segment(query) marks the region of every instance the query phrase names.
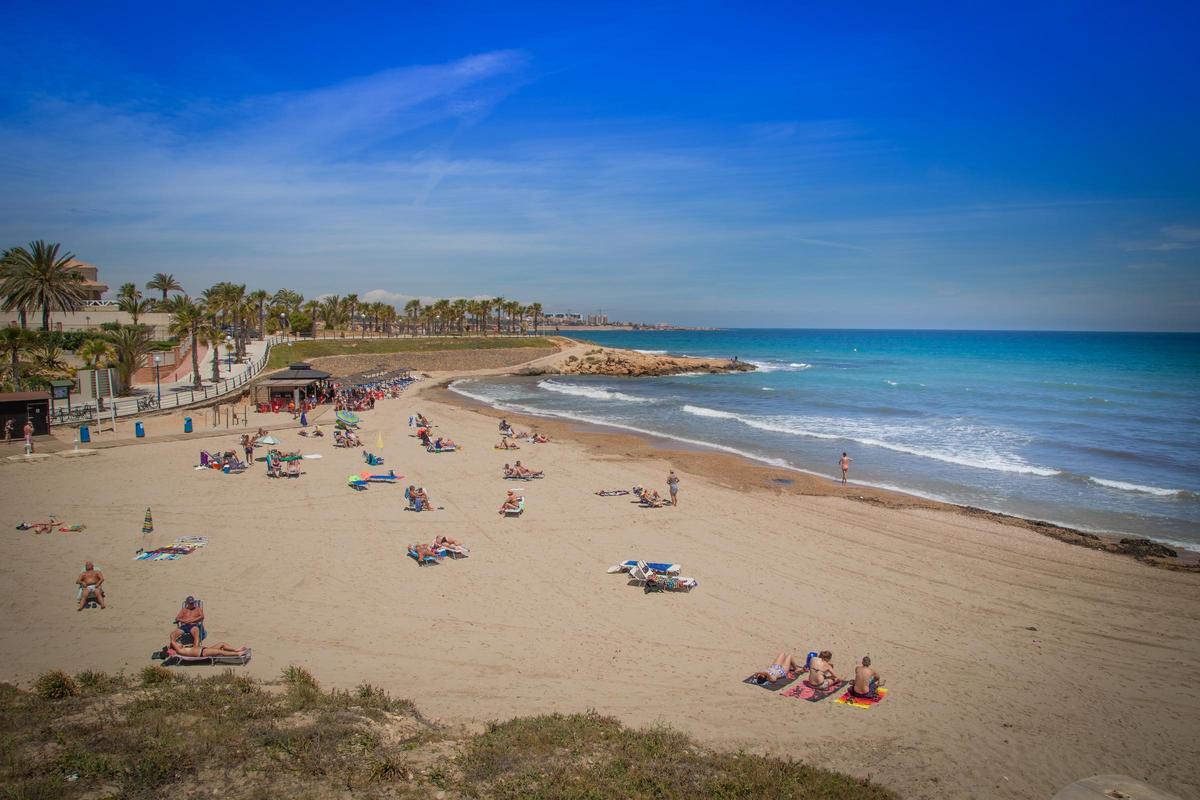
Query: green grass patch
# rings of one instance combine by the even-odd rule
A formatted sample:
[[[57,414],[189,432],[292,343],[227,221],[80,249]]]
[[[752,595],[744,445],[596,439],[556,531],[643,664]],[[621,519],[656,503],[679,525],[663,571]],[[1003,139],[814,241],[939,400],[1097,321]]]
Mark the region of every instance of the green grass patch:
[[[64,672],[39,679],[38,692],[0,683],[0,800],[111,798],[150,800],[175,795],[231,798],[296,797],[426,798],[441,792],[448,798],[574,799],[703,797],[730,800],[766,798],[827,798],[831,800],[891,800],[896,796],[879,786],[789,760],[715,752],[666,726],[633,731],[614,719],[593,714],[539,716],[494,723],[479,735],[455,734],[424,719],[411,703],[365,683],[350,691],[325,691],[305,668],[290,665],[275,684],[263,684],[229,670],[204,676],[140,674],[134,680],[92,672],[71,680],[81,691],[64,692]]]
[[[284,368],[291,363],[325,356],[461,350],[529,348],[553,348],[555,344],[543,337],[428,337],[384,339],[319,339],[272,347],[266,369]]]

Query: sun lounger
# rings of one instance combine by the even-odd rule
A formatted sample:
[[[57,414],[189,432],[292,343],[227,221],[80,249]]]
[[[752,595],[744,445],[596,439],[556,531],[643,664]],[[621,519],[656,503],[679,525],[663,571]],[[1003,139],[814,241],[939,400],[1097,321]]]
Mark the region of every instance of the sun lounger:
[[[638,560],[629,560],[608,568],[608,573],[627,572],[639,565],[640,563],[657,573],[672,575],[676,575],[680,573],[682,568],[681,565],[664,562],[641,562]]]
[[[518,507],[514,509],[510,508],[505,510],[505,516],[512,517],[520,517],[525,509],[525,499],[522,495],[518,500]]]
[[[545,477],[541,471],[537,471],[530,474],[524,475],[513,473],[504,475],[504,479],[521,480],[526,480],[539,479]]]
[[[373,474],[366,472],[360,473],[358,477],[363,481],[372,482],[394,483],[405,476],[396,476],[392,470],[385,474]]]
[[[164,666],[225,665],[246,665],[251,659],[251,650],[247,649],[244,653],[238,656],[208,656],[198,657],[181,655],[173,650],[168,650],[163,662]]]
[[[445,453],[454,452],[458,449],[456,445],[447,447],[445,446],[439,448],[429,445],[426,450],[431,453]]]
[[[452,559],[456,559],[468,557],[470,553],[469,549],[461,545],[453,545],[447,544],[442,546],[440,551],[443,555]]]
[[[657,591],[689,591],[698,586],[698,581],[693,578],[657,573],[644,562],[639,562],[628,571],[633,584],[642,585],[646,593]]]
[[[367,489],[368,482],[360,477],[359,475],[351,475],[347,477],[347,484],[353,489],[357,491],[362,491]]]
[[[431,555],[418,556],[416,545],[409,545],[407,555],[415,560],[419,566],[435,565],[439,563],[439,558]],[[439,553],[444,555],[444,551],[439,551]]]

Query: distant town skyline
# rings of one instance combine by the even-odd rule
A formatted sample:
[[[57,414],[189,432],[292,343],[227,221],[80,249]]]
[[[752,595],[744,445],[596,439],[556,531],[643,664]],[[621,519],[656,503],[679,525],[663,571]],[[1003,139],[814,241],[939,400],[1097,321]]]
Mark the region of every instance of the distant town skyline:
[[[221,280],[397,303],[416,298],[500,296],[627,321],[697,326],[1090,330],[1200,330],[1200,149],[1200,10],[1186,3],[1124,8],[1067,3],[980,8],[949,4],[739,9],[729,6],[488,6],[370,10],[298,4],[108,7],[68,3],[9,7],[0,65],[0,248],[46,238],[95,266],[110,287],[171,271],[194,294]]]

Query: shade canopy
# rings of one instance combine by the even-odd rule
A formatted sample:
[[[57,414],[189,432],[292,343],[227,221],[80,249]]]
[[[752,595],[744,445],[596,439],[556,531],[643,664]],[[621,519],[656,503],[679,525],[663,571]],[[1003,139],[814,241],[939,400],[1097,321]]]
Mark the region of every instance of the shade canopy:
[[[289,380],[309,382],[326,380],[330,378],[330,373],[312,368],[308,363],[294,363],[289,365],[288,369],[271,374],[268,378],[273,381],[285,381]]]

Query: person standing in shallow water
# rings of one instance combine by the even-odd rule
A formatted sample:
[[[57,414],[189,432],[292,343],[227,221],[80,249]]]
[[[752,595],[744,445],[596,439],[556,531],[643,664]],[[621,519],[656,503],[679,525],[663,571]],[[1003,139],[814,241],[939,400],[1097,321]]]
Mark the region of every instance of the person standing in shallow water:
[[[848,456],[846,452],[843,452],[839,463],[842,475],[842,483],[845,487],[847,483],[847,478],[849,466],[853,459]]]

